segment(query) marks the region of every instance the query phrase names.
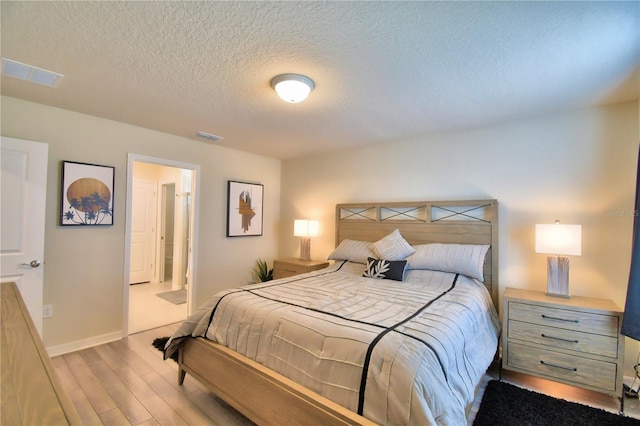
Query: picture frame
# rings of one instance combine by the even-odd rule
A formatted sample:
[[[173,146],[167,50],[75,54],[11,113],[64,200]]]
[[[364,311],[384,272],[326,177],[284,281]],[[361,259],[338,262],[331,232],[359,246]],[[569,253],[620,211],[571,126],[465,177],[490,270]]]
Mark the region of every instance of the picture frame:
[[[115,167],[70,161],[61,161],[60,211],[59,224],[63,226],[110,226],[114,224],[114,191]]]
[[[227,226],[227,237],[258,236],[262,236],[263,232],[263,212],[264,186],[260,184],[243,182],[228,180]]]

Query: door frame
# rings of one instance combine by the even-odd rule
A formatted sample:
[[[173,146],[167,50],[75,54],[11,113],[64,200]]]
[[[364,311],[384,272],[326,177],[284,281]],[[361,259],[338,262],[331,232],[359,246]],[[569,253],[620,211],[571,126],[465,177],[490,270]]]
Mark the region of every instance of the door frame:
[[[191,315],[194,304],[197,285],[198,233],[199,217],[198,213],[200,176],[200,165],[173,160],[128,153],[127,168],[126,200],[124,256],[123,301],[122,338],[126,338],[129,334],[129,294],[131,223],[133,172],[134,162],[139,162],[184,169],[192,171],[191,204],[190,218],[191,224],[189,242],[190,240],[191,261],[188,266],[190,280],[188,288],[187,309],[187,315]]]

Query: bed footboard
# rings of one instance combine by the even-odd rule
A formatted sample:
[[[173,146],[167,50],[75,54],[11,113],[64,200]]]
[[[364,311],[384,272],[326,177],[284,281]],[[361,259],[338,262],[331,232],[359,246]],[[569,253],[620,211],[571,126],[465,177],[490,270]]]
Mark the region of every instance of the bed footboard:
[[[376,424],[319,395],[257,363],[229,349],[202,338],[185,339],[180,349],[179,360],[179,383],[183,382],[186,373],[191,375],[213,393],[228,403],[252,421],[260,425],[309,424],[336,425],[373,425]]]

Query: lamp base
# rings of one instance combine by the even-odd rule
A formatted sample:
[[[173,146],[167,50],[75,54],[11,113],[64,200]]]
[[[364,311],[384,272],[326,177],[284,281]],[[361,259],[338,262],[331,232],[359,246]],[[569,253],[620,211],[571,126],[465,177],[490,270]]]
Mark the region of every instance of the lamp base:
[[[569,299],[571,299],[571,295],[558,294],[546,292],[545,294],[546,296],[562,298]]]
[[[546,295],[555,297],[570,298],[569,291],[569,258],[562,256],[547,256],[547,291]]]
[[[310,255],[310,238],[306,237],[302,237],[300,241],[300,260],[304,260],[308,261],[311,260]]]

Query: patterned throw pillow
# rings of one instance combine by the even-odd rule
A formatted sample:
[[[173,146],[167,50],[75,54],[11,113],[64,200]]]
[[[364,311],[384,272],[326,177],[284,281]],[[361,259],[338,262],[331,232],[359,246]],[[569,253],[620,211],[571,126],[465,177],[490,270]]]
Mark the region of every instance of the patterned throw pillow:
[[[382,259],[393,260],[391,261],[401,260],[414,253],[416,250],[403,238],[398,229],[397,229],[388,235],[374,243],[371,244],[372,249],[376,254],[378,258]]]
[[[407,262],[406,260],[396,261],[392,261],[381,259],[376,259],[369,257],[366,264],[366,268],[363,275],[365,277],[380,279],[386,279],[399,281],[403,281],[404,272]]]

